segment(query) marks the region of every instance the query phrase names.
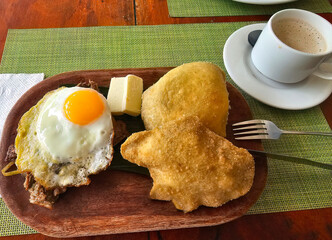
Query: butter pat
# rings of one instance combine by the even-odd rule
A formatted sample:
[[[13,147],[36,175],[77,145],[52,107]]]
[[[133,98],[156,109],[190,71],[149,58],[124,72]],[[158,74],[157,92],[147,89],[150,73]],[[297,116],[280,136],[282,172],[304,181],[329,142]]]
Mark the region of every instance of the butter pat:
[[[121,115],[125,113],[132,116],[139,116],[141,109],[141,100],[143,89],[143,81],[140,77],[133,75],[128,75],[125,77],[115,77],[111,79],[110,86],[107,98],[107,101],[110,107],[111,111],[113,115]]]

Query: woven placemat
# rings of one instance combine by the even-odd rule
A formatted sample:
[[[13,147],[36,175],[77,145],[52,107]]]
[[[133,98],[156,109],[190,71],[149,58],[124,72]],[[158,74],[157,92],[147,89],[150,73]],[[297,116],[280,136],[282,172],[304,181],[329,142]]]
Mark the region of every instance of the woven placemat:
[[[187,62],[198,61],[207,61],[215,63],[224,68],[222,53],[225,41],[235,30],[251,23],[234,23],[196,24],[147,26],[105,27],[51,29],[9,30],[0,69],[0,73],[24,73],[44,72],[46,77],[67,71],[89,69],[132,68],[174,66]],[[332,207],[331,192],[332,187],[331,174],[327,171],[312,167],[297,165],[272,159],[268,161],[269,170],[266,188],[257,203],[250,209],[249,214]],[[243,93],[251,108],[255,118],[262,118],[274,121],[282,128],[316,131],[331,131],[319,107],[298,111],[288,111],[272,108],[257,101]],[[268,151],[310,158],[318,161],[327,162],[331,161],[332,147],[332,138],[297,136],[286,136],[276,141],[264,141],[264,147]],[[9,235],[35,232],[33,230],[23,225],[13,216],[0,199],[0,235]],[[232,82],[228,75],[228,81]]]
[[[297,8],[302,9],[309,10],[313,12],[320,13],[332,12],[332,7],[329,0],[298,0],[298,1],[285,4],[269,5],[257,5],[241,3],[230,0],[167,0],[169,15],[172,17],[201,17],[224,16],[254,15],[271,15],[276,12],[283,9],[290,8]]]

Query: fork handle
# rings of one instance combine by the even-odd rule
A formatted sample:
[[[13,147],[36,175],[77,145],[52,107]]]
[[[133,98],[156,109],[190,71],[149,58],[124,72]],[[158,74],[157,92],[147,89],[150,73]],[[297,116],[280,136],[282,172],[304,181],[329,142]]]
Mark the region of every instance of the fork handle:
[[[332,138],[332,132],[311,132],[295,131],[287,131],[283,130],[282,133],[285,134],[290,134],[305,135],[316,135],[327,136],[331,136]]]

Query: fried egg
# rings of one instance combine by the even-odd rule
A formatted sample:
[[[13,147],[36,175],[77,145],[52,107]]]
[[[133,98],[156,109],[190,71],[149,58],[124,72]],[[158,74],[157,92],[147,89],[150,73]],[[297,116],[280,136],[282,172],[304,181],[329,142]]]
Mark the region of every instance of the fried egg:
[[[113,129],[111,113],[109,107],[105,98],[95,90],[79,87],[65,88],[65,87],[50,92],[43,97],[39,102],[23,115],[19,123],[17,136],[15,140],[15,146],[17,154],[16,165],[19,170],[23,172],[31,172],[37,181],[47,189],[59,187],[76,186],[86,185],[90,183],[89,175],[97,173],[107,168],[111,162],[113,151],[112,145],[113,135]]]

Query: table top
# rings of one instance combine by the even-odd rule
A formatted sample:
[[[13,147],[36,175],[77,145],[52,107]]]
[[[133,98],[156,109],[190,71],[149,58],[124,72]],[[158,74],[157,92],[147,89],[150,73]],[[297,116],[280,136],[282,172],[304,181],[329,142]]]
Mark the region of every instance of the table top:
[[[168,13],[167,0],[105,0],[101,1],[85,0],[81,1],[63,0],[46,1],[42,0],[10,0],[0,2],[0,48],[0,58],[2,55],[6,39],[7,30],[15,28],[19,29],[73,27],[104,26],[150,25],[171,24],[200,23],[246,21],[266,21],[271,16],[246,16],[171,18]],[[111,235],[107,236],[83,237],[74,239],[182,239],[296,239],[332,239],[332,207],[323,209],[306,210],[252,215],[246,215],[236,220],[222,225],[209,227],[161,231]],[[328,123],[332,128],[332,95],[320,105]],[[0,239],[53,239],[40,234],[0,237]],[[332,13],[319,14],[332,23]]]

